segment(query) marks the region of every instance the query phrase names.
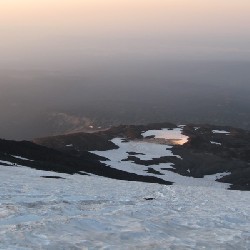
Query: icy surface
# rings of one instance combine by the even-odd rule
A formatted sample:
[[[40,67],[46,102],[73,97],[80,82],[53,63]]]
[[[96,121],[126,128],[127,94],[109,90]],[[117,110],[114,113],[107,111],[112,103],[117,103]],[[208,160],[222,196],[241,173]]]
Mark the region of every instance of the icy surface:
[[[143,133],[142,134],[143,137],[153,136],[157,139],[174,140],[177,144],[181,145],[185,144],[188,140],[189,137],[182,134],[183,128],[184,125],[180,125],[179,128],[171,129],[167,129],[167,128],[159,130],[149,130]]]
[[[179,156],[174,155],[171,150],[172,146],[165,145],[154,143],[150,143],[142,141],[124,141],[120,138],[116,138],[111,141],[119,147],[118,149],[109,150],[105,151],[92,151],[91,153],[107,158],[109,160],[102,162],[111,167],[128,172],[133,173],[140,175],[144,175],[155,176],[164,180],[173,182],[180,185],[205,186],[211,186],[219,188],[228,188],[230,184],[221,183],[211,180],[203,178],[196,178],[184,176],[178,174],[168,170],[167,169],[173,168],[174,164],[170,162],[168,163],[161,163],[157,165],[151,165],[147,166],[136,164],[135,162],[126,160],[129,155],[128,152],[132,152],[136,153],[136,157],[142,160],[150,160],[155,159],[166,156],[173,156],[179,158]],[[148,168],[151,168],[160,173],[161,174],[153,174],[147,172]]]
[[[67,179],[44,179],[39,176],[55,174],[21,167],[12,167],[0,166],[0,249],[116,249],[224,249],[249,249],[250,241],[250,192],[230,191],[203,187],[181,186],[166,186],[154,184],[120,181],[98,177],[60,174],[56,174]]]

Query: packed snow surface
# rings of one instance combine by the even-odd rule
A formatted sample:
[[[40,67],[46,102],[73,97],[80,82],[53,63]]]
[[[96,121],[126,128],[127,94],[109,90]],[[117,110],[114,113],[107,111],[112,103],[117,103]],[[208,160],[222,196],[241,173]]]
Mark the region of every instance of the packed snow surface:
[[[214,180],[214,181],[218,179],[222,179],[220,178],[227,176],[231,174],[231,172],[225,172],[223,173],[219,173],[211,175],[208,175],[204,177],[205,179],[210,180]]]
[[[200,249],[249,249],[250,243],[250,192],[231,191],[209,187],[177,186],[168,186],[153,184],[121,181],[92,176],[68,175],[34,170],[23,167],[0,166],[0,249],[110,249]],[[45,175],[60,176],[67,179],[46,179],[39,177]]]
[[[187,142],[189,137],[182,134],[183,128],[184,125],[180,125],[179,128],[171,129],[163,128],[165,129],[157,130],[149,130],[143,133],[142,134],[143,137],[153,136],[157,139],[173,140],[176,144],[182,145],[186,143]]]

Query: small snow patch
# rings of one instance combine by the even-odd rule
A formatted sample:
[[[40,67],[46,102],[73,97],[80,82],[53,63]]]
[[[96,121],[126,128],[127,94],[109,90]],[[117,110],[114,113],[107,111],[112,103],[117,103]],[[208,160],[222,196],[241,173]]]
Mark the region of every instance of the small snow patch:
[[[1,164],[11,166],[13,165],[13,163],[8,161],[4,161],[0,160],[0,166]]]
[[[4,161],[0,160],[0,166],[9,166],[20,167],[24,167],[25,166],[21,165],[11,162],[7,161]]]
[[[230,132],[223,130],[213,130],[212,132],[215,134],[230,134]]]
[[[29,161],[34,161],[20,156],[10,155],[13,157],[17,159]]]
[[[223,145],[222,144],[217,142],[211,141],[209,142],[212,144],[219,145]]]

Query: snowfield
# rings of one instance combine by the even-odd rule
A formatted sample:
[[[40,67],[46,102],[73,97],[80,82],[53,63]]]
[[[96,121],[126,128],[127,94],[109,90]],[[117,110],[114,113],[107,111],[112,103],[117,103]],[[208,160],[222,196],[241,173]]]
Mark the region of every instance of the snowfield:
[[[152,165],[146,166],[137,164],[131,160],[127,161],[128,156],[130,151],[136,153],[136,157],[140,159],[146,161],[148,160],[159,159],[160,157],[171,156],[182,158],[178,155],[174,155],[171,150],[173,146],[142,141],[125,141],[121,138],[113,138],[112,142],[120,148],[111,150],[103,151],[92,151],[90,152],[106,158],[109,160],[100,161],[113,168],[128,172],[133,173],[140,175],[154,176],[173,183],[186,186],[200,186],[222,188],[226,189],[230,187],[230,184],[217,182],[215,178],[205,178],[198,178],[183,176],[168,170],[174,167],[174,164],[170,162],[168,163],[161,163],[156,165]],[[149,168],[159,172],[160,175],[151,173],[147,173]]]
[[[179,128],[172,129],[164,128],[160,130],[149,130],[143,133],[142,134],[142,135],[144,138],[148,136],[153,136],[157,139],[175,140],[177,144],[182,145],[186,143],[188,141],[189,137],[182,134],[183,130],[183,127],[185,127],[185,125],[180,125]]]
[[[7,166],[0,166],[0,249],[112,249],[213,249],[250,249],[250,192],[232,191],[211,187],[175,185],[171,186],[114,180],[95,176],[68,175],[34,170],[25,167]],[[40,176],[59,176],[66,179],[45,179]]]

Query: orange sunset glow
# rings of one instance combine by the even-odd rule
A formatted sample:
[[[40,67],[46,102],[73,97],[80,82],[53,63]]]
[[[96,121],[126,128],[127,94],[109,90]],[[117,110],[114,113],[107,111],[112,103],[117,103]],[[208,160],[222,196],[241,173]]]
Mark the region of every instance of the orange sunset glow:
[[[0,51],[4,55],[8,52],[10,57],[14,57],[14,51],[22,54],[20,50],[26,49],[30,51],[40,49],[49,51],[64,50],[86,50],[90,47],[102,52],[105,47],[117,54],[116,49],[122,52],[128,50],[140,53],[150,53],[145,50],[146,43],[149,50],[153,50],[157,53],[166,53],[170,58],[179,57],[178,52],[180,48],[187,57],[194,52],[201,54],[201,58],[214,57],[220,52],[223,56],[229,51],[231,60],[241,57],[245,59],[249,57],[249,50],[250,38],[248,32],[250,4],[248,0],[233,1],[219,0],[141,0],[109,0],[105,1],[97,0],[35,0],[1,0],[0,5],[0,26],[1,32]]]

